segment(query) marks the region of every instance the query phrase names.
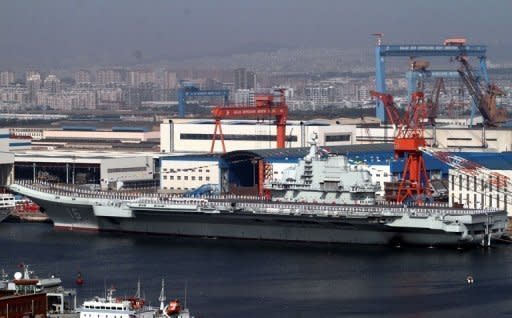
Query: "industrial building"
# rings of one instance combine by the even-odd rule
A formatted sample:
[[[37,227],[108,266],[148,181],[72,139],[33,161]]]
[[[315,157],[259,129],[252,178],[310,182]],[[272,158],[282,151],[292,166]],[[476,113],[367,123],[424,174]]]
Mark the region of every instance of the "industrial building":
[[[107,129],[103,129],[92,126],[87,126],[65,125],[60,128],[9,128],[9,134],[16,138],[32,138],[31,146],[35,148],[44,149],[70,148],[81,149],[97,149],[132,148],[152,150],[157,150],[159,142],[160,134],[158,131],[153,131],[145,127],[135,127],[115,126]],[[25,139],[28,143],[30,140]]]
[[[286,148],[306,147],[308,139],[312,133],[317,133],[319,137],[319,145],[328,147],[342,145],[371,144],[386,142],[392,143],[396,132],[392,126],[380,126],[369,118],[365,124],[358,120],[341,119],[335,120],[322,120],[298,121],[288,121],[286,127]],[[468,127],[456,120],[448,124],[425,128],[425,138],[428,145],[457,151],[466,150],[474,151],[485,150],[490,150],[499,152],[512,150],[512,130],[507,128],[487,127]],[[164,153],[175,152],[203,152],[211,146],[215,128],[215,121],[211,119],[167,119],[160,126],[160,151]],[[276,126],[267,122],[259,122],[255,120],[224,120],[221,124],[227,151],[250,149],[265,149],[276,148]],[[216,143],[214,152],[222,152],[220,143]]]
[[[222,160],[219,155],[179,155],[177,156],[168,156],[160,158],[160,188],[165,191],[168,190],[175,192],[193,190],[205,184],[214,184],[218,185],[222,182],[220,181]]]
[[[154,186],[155,158],[151,153],[127,153],[105,152],[75,151],[20,151],[15,154],[15,171],[16,179],[23,179],[37,181],[59,182],[70,184],[84,184],[95,185],[104,190],[115,187],[124,186]]]
[[[174,119],[164,121],[160,126],[160,151],[164,153],[175,152],[205,152],[206,149],[210,149],[215,129],[215,121],[211,119]],[[221,124],[227,151],[250,149],[265,149],[276,148],[277,144],[276,140],[277,128],[273,123],[250,120],[224,120]],[[311,121],[288,121],[286,127],[286,139],[285,144],[286,148],[306,147],[308,138],[314,133],[318,134],[321,145],[325,146],[348,145],[353,144],[352,135],[352,127],[338,124],[334,121],[326,120],[313,120]],[[217,143],[214,151],[218,152],[222,151],[221,144]]]
[[[504,153],[464,153],[459,155],[469,160],[473,163],[479,166],[473,174],[464,169],[450,169],[449,174],[449,200],[450,204],[461,205],[470,208],[479,208],[488,207],[501,209],[505,209],[509,215],[512,215],[512,198],[508,191],[510,190],[509,180],[512,178],[512,152],[506,152]]]

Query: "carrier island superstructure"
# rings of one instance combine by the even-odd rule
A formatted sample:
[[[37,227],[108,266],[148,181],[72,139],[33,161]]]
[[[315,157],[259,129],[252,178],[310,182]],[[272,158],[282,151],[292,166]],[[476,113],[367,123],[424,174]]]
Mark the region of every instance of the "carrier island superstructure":
[[[186,236],[303,242],[377,244],[414,244],[431,246],[448,245],[489,244],[491,239],[500,237],[504,234],[508,217],[504,210],[455,208],[433,203],[413,206],[403,204],[377,203],[375,197],[376,185],[372,184],[369,172],[352,168],[345,156],[333,155],[317,147],[316,141],[312,140],[309,154],[299,161],[298,166],[284,173],[282,179],[265,183],[266,197],[224,195],[190,198],[158,193],[133,195],[121,192],[91,191],[50,183],[19,182],[10,186],[11,190],[29,197],[42,207],[53,221],[56,228],[81,231],[110,231],[164,234]]]

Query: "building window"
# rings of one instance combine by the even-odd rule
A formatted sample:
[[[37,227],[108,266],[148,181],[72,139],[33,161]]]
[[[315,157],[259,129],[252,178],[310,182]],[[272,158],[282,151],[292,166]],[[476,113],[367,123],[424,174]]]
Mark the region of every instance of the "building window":
[[[181,176],[177,176],[177,180],[181,180]]]
[[[469,175],[467,175],[466,178],[466,190],[469,190],[469,183],[470,183],[469,179]]]
[[[460,173],[459,178],[459,191],[462,191],[462,176]]]
[[[454,190],[454,176],[452,173],[451,178],[451,182],[452,188],[451,186],[453,192]]]
[[[211,171],[208,169],[206,169],[205,172],[208,173]]]
[[[268,135],[270,134],[262,135],[257,135],[251,134],[253,135],[239,134],[224,134],[224,140],[252,141],[276,141],[276,135]],[[185,133],[180,133],[180,140],[207,140],[211,141],[213,138],[213,134]],[[293,136],[287,135],[285,141],[294,142],[298,141],[297,136]]]
[[[145,166],[143,167],[135,167],[117,168],[113,168],[107,169],[107,172],[110,173],[130,172],[135,172],[146,171],[146,167]]]
[[[191,180],[195,180],[196,178],[197,177],[193,176],[192,175]]]
[[[201,177],[200,175],[198,178],[199,181],[202,181],[203,179],[202,175]]]
[[[209,181],[210,179],[209,175],[208,177],[207,175],[205,178],[206,181]]]
[[[184,180],[188,180],[188,176],[184,176]]]
[[[164,175],[163,178],[165,180],[167,180],[167,176]]]
[[[475,208],[477,208],[477,195],[478,194],[474,193],[474,196],[473,201],[474,199],[473,206]]]
[[[171,179],[169,180],[174,180],[174,176],[171,175],[169,178]]]
[[[350,141],[350,134],[345,134],[341,135],[331,135],[325,136],[325,142],[333,142],[346,141]]]
[[[477,190],[477,179],[475,175],[473,178],[474,188],[475,193]]]

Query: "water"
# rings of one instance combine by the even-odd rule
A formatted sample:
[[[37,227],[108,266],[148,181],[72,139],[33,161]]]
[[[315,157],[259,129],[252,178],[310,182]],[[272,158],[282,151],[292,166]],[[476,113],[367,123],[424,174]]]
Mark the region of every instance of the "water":
[[[453,249],[397,248],[374,246],[335,246],[242,241],[174,238],[163,236],[55,232],[51,225],[0,223],[0,266],[11,274],[19,270],[19,263],[31,264],[33,270],[41,276],[55,274],[62,278],[66,287],[73,287],[77,272],[81,271],[85,281],[84,286],[77,288],[79,301],[104,294],[105,287],[116,286],[118,296],[134,295],[139,277],[147,300],[157,306],[161,279],[165,277],[167,299],[177,298],[184,299],[185,285],[188,286],[188,306],[196,317],[463,317],[512,316],[512,246],[502,245],[486,250],[479,248],[462,251]],[[476,281],[471,286],[465,282],[468,275],[472,275]]]

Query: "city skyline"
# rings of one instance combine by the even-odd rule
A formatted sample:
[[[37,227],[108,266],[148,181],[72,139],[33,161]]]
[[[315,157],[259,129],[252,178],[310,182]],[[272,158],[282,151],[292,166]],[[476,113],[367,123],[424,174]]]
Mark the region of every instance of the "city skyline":
[[[314,2],[289,0],[276,2],[265,0],[252,3],[227,0],[218,2],[198,1],[152,1],[149,5],[136,1],[43,1],[5,2],[0,3],[0,36],[3,42],[3,49],[0,53],[0,69],[32,68],[54,69],[95,65],[111,66],[116,65],[132,65],[165,61],[171,63],[198,58],[218,57],[259,52],[274,52],[280,49],[305,50],[314,48],[371,49],[376,44],[369,34],[375,32],[383,32],[385,43],[440,43],[445,37],[466,36],[470,43],[489,44],[490,55],[498,61],[507,60],[512,46],[506,41],[510,24],[508,17],[512,4],[501,1],[489,1],[485,3],[447,3],[440,1],[421,2],[377,1],[364,2],[352,1],[335,2],[329,1]]]

